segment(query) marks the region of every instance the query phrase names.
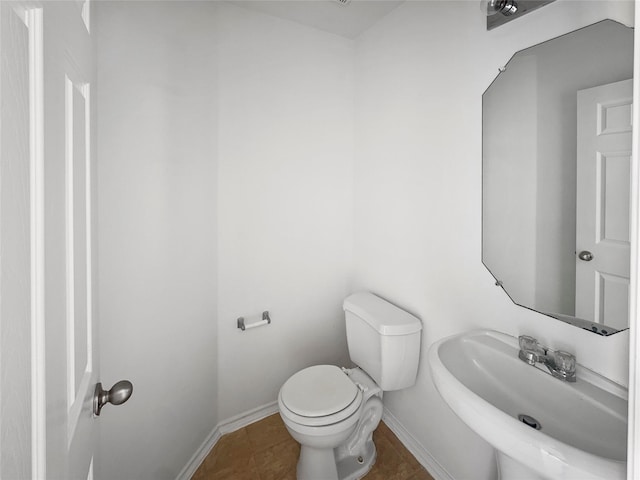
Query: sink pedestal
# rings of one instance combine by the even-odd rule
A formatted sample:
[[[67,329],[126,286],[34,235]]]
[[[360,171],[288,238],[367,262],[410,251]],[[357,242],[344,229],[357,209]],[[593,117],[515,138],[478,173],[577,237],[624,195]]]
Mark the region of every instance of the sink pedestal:
[[[498,476],[499,480],[547,480],[545,477],[541,476],[524,465],[496,449],[495,452],[498,468]]]

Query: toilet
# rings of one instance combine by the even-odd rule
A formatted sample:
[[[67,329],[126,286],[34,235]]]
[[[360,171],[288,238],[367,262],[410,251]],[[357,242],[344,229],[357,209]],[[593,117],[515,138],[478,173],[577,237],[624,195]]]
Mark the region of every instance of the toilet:
[[[331,365],[318,365],[306,368],[292,375],[281,387],[278,397],[279,412],[288,431],[301,446],[297,469],[297,480],[353,480],[362,478],[372,467],[376,458],[376,450],[371,435],[380,422],[383,408],[382,399],[383,391],[400,390],[414,385],[418,367],[422,324],[415,316],[370,293],[363,292],[351,295],[344,300],[346,331],[350,358],[357,367],[349,369]]]

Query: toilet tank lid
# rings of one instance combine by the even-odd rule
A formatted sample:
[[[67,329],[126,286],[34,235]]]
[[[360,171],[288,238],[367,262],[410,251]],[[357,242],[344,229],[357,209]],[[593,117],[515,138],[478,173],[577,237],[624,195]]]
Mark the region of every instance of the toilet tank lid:
[[[421,330],[422,326],[421,322],[418,318],[375,295],[367,292],[359,292],[351,295],[344,300],[343,309],[356,315],[365,321],[382,335],[405,335],[415,333]]]

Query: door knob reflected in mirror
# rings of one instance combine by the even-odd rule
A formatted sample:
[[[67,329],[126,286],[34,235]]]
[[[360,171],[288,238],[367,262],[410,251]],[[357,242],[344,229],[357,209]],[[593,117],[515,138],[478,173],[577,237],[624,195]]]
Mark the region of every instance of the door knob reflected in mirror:
[[[102,388],[102,384],[98,383],[95,390],[93,404],[93,411],[95,416],[99,416],[102,408],[106,403],[110,403],[114,405],[120,405],[126,402],[130,397],[133,390],[133,386],[131,382],[127,380],[121,380],[114,385],[111,389],[107,391]]]
[[[579,259],[585,261],[589,261],[593,260],[594,257],[592,253],[588,251],[581,251],[578,255]]]

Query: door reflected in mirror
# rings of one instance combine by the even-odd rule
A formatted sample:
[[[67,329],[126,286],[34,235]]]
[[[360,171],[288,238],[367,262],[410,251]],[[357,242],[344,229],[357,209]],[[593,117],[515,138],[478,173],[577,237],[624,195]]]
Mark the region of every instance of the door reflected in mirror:
[[[629,269],[629,212],[631,141],[631,113],[633,58],[633,29],[611,20],[606,20],[516,53],[483,95],[483,263],[516,304],[562,320],[602,335],[607,335],[628,328]]]

